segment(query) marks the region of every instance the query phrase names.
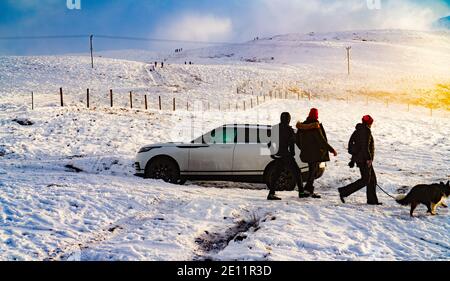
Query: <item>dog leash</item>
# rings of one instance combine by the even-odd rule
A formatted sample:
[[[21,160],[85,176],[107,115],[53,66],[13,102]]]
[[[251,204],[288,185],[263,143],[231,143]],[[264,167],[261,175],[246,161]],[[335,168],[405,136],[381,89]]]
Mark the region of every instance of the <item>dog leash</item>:
[[[387,195],[395,200],[397,199],[395,197],[391,195],[382,188],[381,187],[379,184],[376,184],[379,189]]]

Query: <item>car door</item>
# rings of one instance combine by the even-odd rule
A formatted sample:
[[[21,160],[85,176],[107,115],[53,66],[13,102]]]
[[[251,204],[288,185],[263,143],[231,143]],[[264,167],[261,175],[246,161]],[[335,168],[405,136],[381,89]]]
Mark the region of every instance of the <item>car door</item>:
[[[268,144],[270,141],[270,130],[265,127],[253,127],[245,126],[247,127],[238,128],[236,145],[234,153],[233,168],[233,175],[263,175],[265,168],[272,160],[270,156],[271,154]]]
[[[227,126],[223,126],[209,132],[201,137],[201,144],[192,145],[189,152],[189,169],[188,173],[194,175],[228,175],[232,174],[233,156],[235,145],[234,141],[236,132],[234,127]]]

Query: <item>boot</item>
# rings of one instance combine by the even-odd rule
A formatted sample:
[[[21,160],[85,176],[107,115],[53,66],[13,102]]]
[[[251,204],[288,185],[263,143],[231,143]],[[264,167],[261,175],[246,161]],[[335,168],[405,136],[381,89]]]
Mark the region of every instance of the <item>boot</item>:
[[[384,204],[380,202],[376,202],[374,203],[368,203],[368,205],[379,205],[380,206]]]
[[[311,196],[312,198],[317,199],[321,199],[322,198],[319,194],[313,193]]]
[[[304,191],[299,193],[299,198],[308,198],[312,195],[307,191]]]
[[[338,190],[339,192],[340,199],[343,204],[347,203],[345,202],[345,198],[342,194],[340,190]]]
[[[269,194],[267,198],[267,200],[272,201],[278,201],[282,199],[276,196],[274,195],[276,194]]]

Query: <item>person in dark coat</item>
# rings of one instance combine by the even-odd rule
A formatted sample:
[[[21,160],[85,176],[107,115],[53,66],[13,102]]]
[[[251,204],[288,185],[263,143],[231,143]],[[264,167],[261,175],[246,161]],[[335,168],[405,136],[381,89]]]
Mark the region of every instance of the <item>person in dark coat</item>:
[[[373,163],[375,150],[374,139],[371,132],[371,127],[374,121],[372,117],[367,115],[362,118],[362,123],[357,124],[355,133],[351,137],[349,145],[349,152],[352,151],[352,157],[350,165],[351,167],[354,162],[360,170],[361,178],[357,181],[345,187],[339,188],[340,200],[345,204],[345,198],[364,187],[367,187],[367,203],[370,205],[383,205],[378,200],[376,193],[377,178],[373,167]]]
[[[321,198],[321,196],[314,193],[314,181],[319,171],[319,166],[321,162],[326,162],[330,161],[329,153],[333,153],[334,157],[338,155],[335,149],[329,145],[323,125],[318,120],[318,110],[314,107],[310,112],[308,117],[304,123],[297,123],[297,144],[301,151],[300,158],[303,162],[308,163],[309,170],[307,183],[305,187],[305,192],[299,196],[307,198],[305,197]]]
[[[295,133],[293,129],[290,125],[291,117],[288,112],[281,113],[280,123],[272,128],[272,136],[279,137],[272,140],[271,149],[277,148],[278,149],[277,153],[272,155],[272,158],[275,159],[275,168],[271,177],[269,194],[267,200],[281,200],[279,197],[275,196],[276,188],[276,183],[279,179],[283,170],[287,167],[291,170],[293,174],[300,192],[303,193],[303,184],[300,169],[295,160]]]

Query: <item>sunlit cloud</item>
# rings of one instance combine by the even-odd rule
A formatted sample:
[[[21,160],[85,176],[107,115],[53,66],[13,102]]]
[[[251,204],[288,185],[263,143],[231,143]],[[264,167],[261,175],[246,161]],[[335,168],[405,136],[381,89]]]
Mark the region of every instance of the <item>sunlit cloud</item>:
[[[162,21],[155,32],[156,36],[163,38],[182,40],[209,41],[215,41],[226,40],[230,38],[232,34],[232,23],[231,19],[223,17],[219,17],[212,15],[183,14],[168,18]]]

